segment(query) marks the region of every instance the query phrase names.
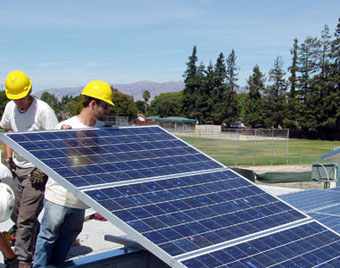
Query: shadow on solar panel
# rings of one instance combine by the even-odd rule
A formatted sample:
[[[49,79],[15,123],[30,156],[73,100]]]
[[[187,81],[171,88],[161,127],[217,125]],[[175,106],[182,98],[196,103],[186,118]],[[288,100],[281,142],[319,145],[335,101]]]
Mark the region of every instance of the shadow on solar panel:
[[[241,176],[158,126],[131,127],[20,133],[8,133],[1,135],[1,140],[6,143],[65,187],[127,234],[135,241],[172,267],[340,267],[338,257],[340,252],[339,236],[281,200],[269,194]]]

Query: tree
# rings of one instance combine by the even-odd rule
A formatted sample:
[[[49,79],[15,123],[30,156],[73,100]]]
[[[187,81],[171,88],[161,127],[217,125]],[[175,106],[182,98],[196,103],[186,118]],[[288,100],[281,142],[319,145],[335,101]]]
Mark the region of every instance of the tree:
[[[145,101],[139,100],[138,99],[135,103],[136,109],[137,109],[137,113],[139,113],[143,114],[145,111]]]
[[[45,102],[57,113],[59,112],[59,102],[55,95],[51,94],[46,91],[44,92],[43,92],[40,98],[41,100]]]
[[[334,39],[331,43],[331,49],[332,67],[331,65],[332,71],[332,76],[333,74],[332,80],[335,91],[340,92],[340,19],[339,17],[338,22],[338,23],[336,27],[334,35]]]
[[[213,84],[213,88],[211,96],[211,99],[213,104],[212,111],[212,115],[211,115],[214,122],[214,123],[221,124],[225,118],[226,117],[225,113],[226,101],[225,102],[226,86],[225,82],[226,80],[226,70],[225,61],[223,53],[220,53],[217,59],[214,67],[213,78],[212,80]]]
[[[237,106],[236,88],[238,88],[237,82],[238,80],[238,68],[236,64],[236,60],[237,58],[234,50],[232,50],[228,57],[226,61],[227,65],[226,66],[226,89],[224,99],[225,97],[225,115],[224,122],[227,123],[231,123],[237,119],[238,119],[239,115],[238,104]]]
[[[330,42],[331,37],[328,25],[324,25],[324,28],[322,32],[321,39],[321,52],[320,63],[319,63],[321,71],[321,77],[324,81],[329,75],[331,50],[331,40]]]
[[[283,120],[283,127],[290,129],[290,134],[296,135],[298,131],[298,126],[297,122],[298,114],[300,103],[299,98],[296,93],[298,85],[297,78],[297,74],[299,70],[297,63],[298,59],[298,53],[299,47],[297,38],[295,37],[293,47],[290,51],[292,58],[292,63],[288,70],[290,73],[288,80],[289,81],[290,91],[288,95],[288,100],[286,114],[285,118]]]
[[[189,59],[187,63],[187,68],[183,76],[184,78],[185,87],[183,91],[183,97],[182,110],[184,115],[190,118],[197,118],[197,106],[196,104],[197,98],[201,84],[201,80],[198,74],[196,63],[197,63],[197,50],[195,45],[193,48],[192,55],[187,59]]]
[[[113,95],[112,99],[113,99],[114,106],[111,109],[110,114],[123,115],[127,115],[134,118],[136,117],[136,107],[132,96],[119,92],[118,89],[114,88],[112,90]]]
[[[183,93],[181,90],[180,92],[176,92],[162,93],[154,98],[151,102],[149,110],[148,114],[152,115],[158,115],[161,117],[178,116],[182,116],[181,112]]]
[[[315,91],[316,89],[313,78],[318,71],[318,60],[320,56],[320,41],[316,38],[311,37],[307,37],[304,41],[299,48],[298,53],[297,64],[299,72],[298,73],[298,89],[297,94],[300,103],[298,107],[297,116],[299,126],[304,133],[304,135],[315,135],[317,130],[317,121],[315,115],[316,103],[316,98],[319,93]]]
[[[336,123],[336,108],[337,110],[336,96],[337,94],[333,85],[330,78],[332,77],[331,68],[331,37],[328,26],[324,24],[324,28],[321,34],[319,60],[317,63],[318,67],[318,72],[314,75],[313,80],[313,93],[310,98],[310,104],[313,108],[314,112],[314,125],[319,137],[330,138],[334,132],[336,128],[335,121]]]
[[[300,45],[298,52],[297,65],[299,72],[298,78],[299,94],[301,102],[305,104],[308,102],[308,97],[311,93],[312,90],[311,85],[311,80],[312,76],[316,73],[318,68],[317,64],[317,60],[319,56],[319,42],[317,38],[307,37],[305,41]]]
[[[264,97],[266,105],[265,106],[264,113],[266,114],[264,122],[266,126],[271,126],[277,128],[280,126],[282,127],[286,109],[286,99],[287,83],[284,77],[285,73],[283,70],[283,59],[279,56],[275,59],[273,68],[268,73],[269,82],[273,83],[267,87],[264,92],[265,93]]]
[[[6,95],[5,92],[5,90],[0,90],[0,117],[2,117],[4,110],[5,107],[9,100]]]
[[[239,112],[239,117],[244,118],[246,106],[246,102],[248,95],[248,93],[238,93],[237,95],[236,93],[237,109]]]
[[[334,114],[335,114],[334,122],[336,133],[335,132],[336,138],[337,139],[339,139],[340,133],[340,108],[339,104],[340,100],[340,19],[339,17],[337,25],[335,29],[334,38],[335,39],[331,41],[331,74],[330,81],[332,89],[332,92],[330,98],[332,101],[333,107],[336,106],[335,110]]]
[[[237,74],[238,68],[236,64],[236,60],[237,58],[234,50],[231,51],[233,52],[231,52],[226,60],[227,65],[226,66],[226,82],[227,88],[228,88],[232,91],[233,91],[238,87],[237,83],[238,79],[238,72]]]
[[[196,99],[196,118],[200,123],[204,123],[212,120],[212,112],[214,103],[211,99],[212,93],[214,86],[213,81],[214,73],[214,69],[212,63],[210,62],[206,69],[202,62],[197,69],[197,77],[201,80],[200,85]]]
[[[290,52],[292,56],[292,65],[287,69],[289,70],[291,75],[290,75],[289,79],[290,85],[290,93],[289,95],[290,99],[294,99],[295,97],[296,86],[297,80],[297,74],[296,74],[298,70],[297,64],[298,50],[299,49],[298,44],[298,39],[296,38],[295,37],[294,42],[293,49],[290,50]]]
[[[146,89],[143,93],[143,98],[145,102],[145,116],[147,112],[148,102],[151,96],[150,92],[147,90]]]
[[[248,96],[246,102],[244,120],[245,123],[254,127],[264,124],[264,110],[262,97],[262,93],[265,87],[264,82],[265,84],[265,76],[260,70],[259,66],[257,64],[253,69],[253,73],[247,81],[247,88],[249,91]]]

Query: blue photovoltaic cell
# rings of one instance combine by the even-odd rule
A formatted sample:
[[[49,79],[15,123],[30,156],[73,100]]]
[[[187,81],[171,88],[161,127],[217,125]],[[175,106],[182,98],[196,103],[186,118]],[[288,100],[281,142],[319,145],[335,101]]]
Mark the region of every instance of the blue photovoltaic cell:
[[[310,216],[324,224],[335,231],[340,233],[340,193],[338,188],[333,189],[325,190],[309,190],[280,196],[281,199],[303,211]]]
[[[109,188],[92,190],[84,192],[104,207],[172,256],[174,256],[230,240],[291,222],[305,218],[302,214],[230,171],[178,177],[167,179]]]
[[[335,268],[340,266],[340,237],[334,233],[326,229],[316,222],[312,222],[291,229],[272,234],[207,254],[196,257],[183,261],[183,264],[190,268],[226,267],[251,268],[260,268],[273,267],[277,268],[316,267]]]
[[[13,133],[10,137],[21,146],[71,183],[77,187],[129,180],[154,177],[209,169],[222,168],[223,166],[158,127],[150,127],[148,128],[129,128],[123,129],[109,128],[90,130],[47,132],[35,132],[20,134]]]

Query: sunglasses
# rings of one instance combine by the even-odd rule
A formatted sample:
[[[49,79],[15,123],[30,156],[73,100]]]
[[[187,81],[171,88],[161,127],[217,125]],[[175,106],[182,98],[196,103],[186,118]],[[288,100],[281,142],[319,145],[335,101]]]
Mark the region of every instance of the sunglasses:
[[[102,102],[100,102],[100,105],[106,110],[110,108],[110,105],[106,103]]]

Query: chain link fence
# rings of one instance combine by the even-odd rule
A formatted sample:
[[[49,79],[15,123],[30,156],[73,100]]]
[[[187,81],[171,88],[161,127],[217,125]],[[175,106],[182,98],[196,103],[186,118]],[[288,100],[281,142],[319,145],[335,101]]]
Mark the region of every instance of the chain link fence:
[[[188,129],[181,129],[177,128],[175,132],[173,128],[168,130],[210,156],[226,165],[234,166],[245,165],[278,165],[289,164],[289,129],[236,129],[232,128],[221,131],[221,126],[211,125],[200,125],[202,126],[197,126],[195,130],[190,132]]]
[[[126,115],[107,115],[106,117],[105,115],[103,122],[105,122],[105,124],[115,126],[126,126],[131,125],[131,119]]]

